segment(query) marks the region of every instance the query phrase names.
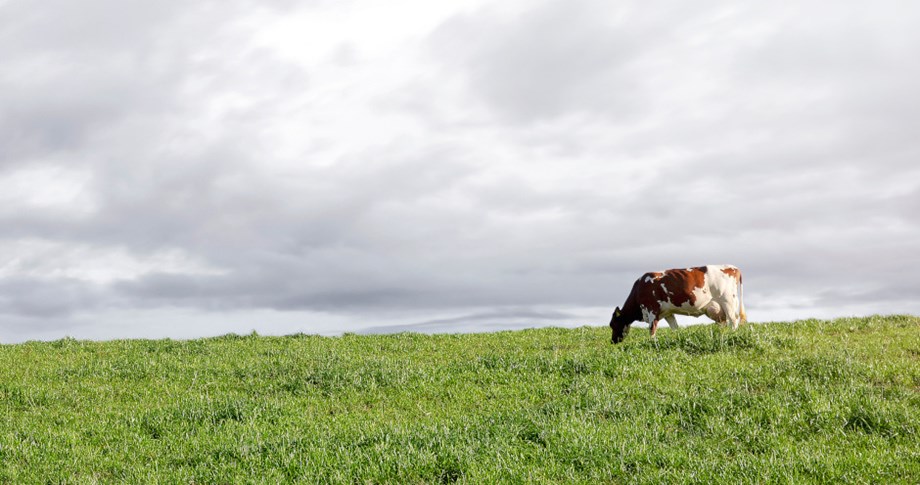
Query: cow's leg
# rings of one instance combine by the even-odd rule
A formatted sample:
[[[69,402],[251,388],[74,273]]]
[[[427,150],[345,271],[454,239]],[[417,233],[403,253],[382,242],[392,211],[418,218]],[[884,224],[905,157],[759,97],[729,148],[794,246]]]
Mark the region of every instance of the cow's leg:
[[[669,315],[665,317],[668,323],[670,328],[673,330],[678,330],[678,325],[676,319],[674,315]]]
[[[737,303],[730,300],[726,301],[720,302],[721,309],[724,314],[726,319],[731,322],[732,327],[733,331],[737,329],[740,322],[740,318],[737,314],[735,310]]]
[[[658,323],[660,318],[659,309],[652,310],[642,306],[642,317],[643,321],[649,324],[650,332],[651,336],[654,337],[657,329]]]

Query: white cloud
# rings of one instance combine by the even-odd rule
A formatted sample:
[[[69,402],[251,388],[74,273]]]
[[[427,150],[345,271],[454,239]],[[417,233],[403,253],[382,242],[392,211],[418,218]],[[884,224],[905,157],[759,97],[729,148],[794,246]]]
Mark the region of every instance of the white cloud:
[[[0,174],[0,187],[4,188],[0,197],[0,210],[7,217],[23,213],[41,214],[46,213],[55,213],[70,217],[86,217],[94,212],[97,202],[89,190],[92,174],[85,170],[75,170],[59,165],[47,163],[39,166],[31,165]]]
[[[45,240],[24,239],[4,242],[0,245],[0,252],[16,256],[5,260],[0,269],[0,278],[21,277],[49,280],[59,279],[76,280],[98,285],[137,278],[152,273],[187,274],[198,275],[217,275],[221,272],[199,261],[180,249],[166,249],[147,254],[133,254],[122,248],[117,247],[111,248],[71,244]]]

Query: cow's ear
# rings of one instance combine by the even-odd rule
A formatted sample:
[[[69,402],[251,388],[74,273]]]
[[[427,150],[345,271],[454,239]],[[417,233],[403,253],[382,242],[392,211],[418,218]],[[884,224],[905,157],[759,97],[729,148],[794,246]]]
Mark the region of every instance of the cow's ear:
[[[614,314],[615,317],[619,317],[621,315],[621,311],[619,307],[616,307]]]

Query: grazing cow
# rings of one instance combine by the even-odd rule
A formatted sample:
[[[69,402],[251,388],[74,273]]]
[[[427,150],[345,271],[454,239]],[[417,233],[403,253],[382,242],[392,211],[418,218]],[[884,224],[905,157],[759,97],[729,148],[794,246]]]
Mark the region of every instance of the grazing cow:
[[[641,320],[649,324],[651,335],[655,335],[659,320],[664,318],[672,329],[678,328],[674,314],[698,317],[704,314],[718,323],[730,322],[733,329],[746,320],[743,303],[743,292],[741,271],[737,267],[729,265],[709,265],[683,269],[671,269],[660,272],[648,272],[635,282],[622,308],[617,307],[609,324],[612,330],[612,344],[623,340],[632,322]]]

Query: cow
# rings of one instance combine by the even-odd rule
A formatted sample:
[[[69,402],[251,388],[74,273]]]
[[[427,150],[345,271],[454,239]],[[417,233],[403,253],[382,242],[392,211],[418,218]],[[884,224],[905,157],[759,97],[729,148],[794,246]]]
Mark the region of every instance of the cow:
[[[664,318],[672,329],[678,329],[675,314],[698,317],[705,314],[717,323],[730,322],[734,330],[746,319],[743,303],[743,291],[741,270],[731,265],[709,265],[703,266],[646,273],[635,282],[622,308],[616,307],[609,325],[612,330],[611,342],[615,344],[622,341],[634,321],[641,320],[649,324],[651,336],[655,336],[659,320]]]

